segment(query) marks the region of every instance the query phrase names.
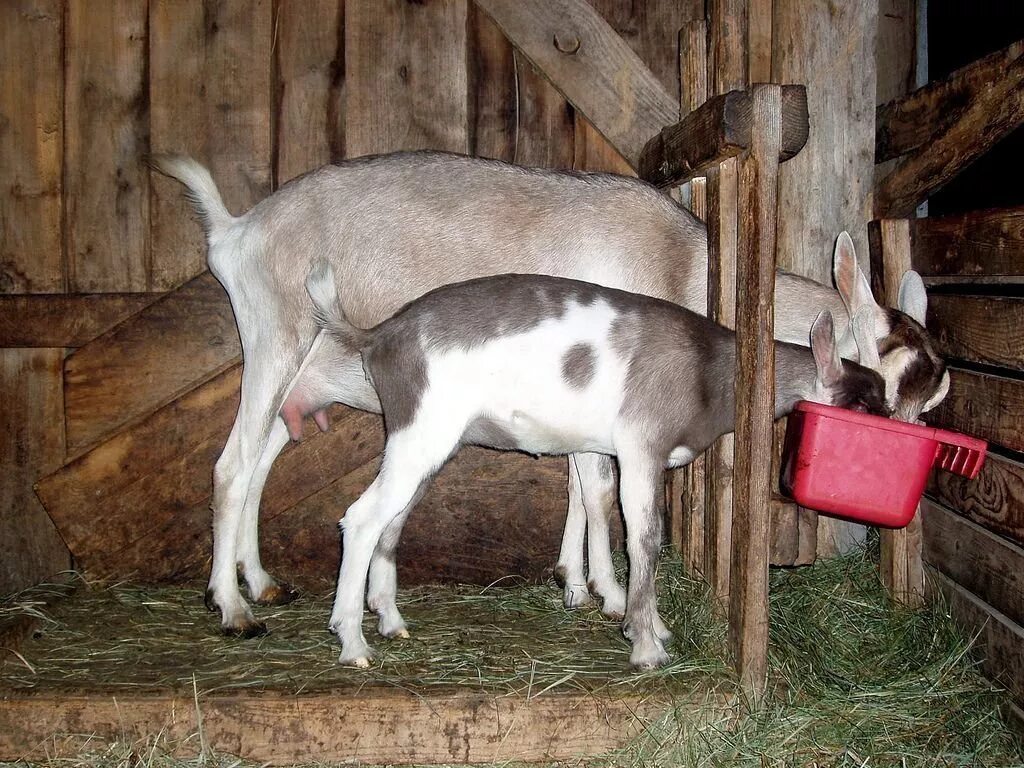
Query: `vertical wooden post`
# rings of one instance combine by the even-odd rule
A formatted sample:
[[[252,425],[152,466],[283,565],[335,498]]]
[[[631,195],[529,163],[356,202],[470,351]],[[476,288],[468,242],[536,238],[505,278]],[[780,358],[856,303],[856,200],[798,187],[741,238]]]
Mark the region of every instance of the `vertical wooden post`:
[[[905,529],[880,529],[880,568],[882,580],[894,599],[911,606],[920,605],[924,595],[924,580],[922,558],[921,517],[919,508],[910,524]],[[881,283],[885,294],[879,301],[891,306],[897,303],[901,276],[911,268],[911,247],[909,221],[905,219],[879,221],[881,252]]]
[[[735,325],[736,206],[738,179],[738,160],[732,157],[708,174],[708,318],[731,328]],[[732,487],[733,435],[726,435],[714,444],[706,454],[705,574],[713,593],[722,606],[726,605],[729,591],[732,544]],[[746,87],[748,67],[747,50],[748,0],[709,0],[707,6],[709,75],[710,96]]]
[[[740,173],[736,316],[736,412],[732,565],[729,626],[731,652],[744,687],[757,694],[765,688],[768,624],[768,530],[771,496],[771,455],[765,448],[772,445],[775,395],[773,334],[778,161],[781,142],[781,86],[760,84],[753,86],[753,116],[751,149],[742,156]]]
[[[682,555],[684,566],[689,574],[704,575],[705,456],[701,455],[685,469],[672,474],[671,539]],[[681,117],[699,107],[707,99],[707,23],[702,19],[688,22],[682,29],[679,36],[680,110]],[[682,198],[693,214],[706,222],[707,212],[706,180],[698,177],[684,186]]]

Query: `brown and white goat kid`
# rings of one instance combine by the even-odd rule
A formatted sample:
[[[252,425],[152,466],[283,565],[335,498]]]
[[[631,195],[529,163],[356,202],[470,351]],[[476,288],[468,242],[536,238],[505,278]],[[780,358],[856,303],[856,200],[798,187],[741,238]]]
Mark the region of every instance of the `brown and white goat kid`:
[[[251,597],[262,604],[287,601],[293,592],[273,579],[261,565],[257,535],[260,498],[268,472],[290,435],[300,437],[303,417],[313,413],[324,427],[323,408],[333,402],[379,412],[378,396],[365,381],[357,354],[319,335],[303,280],[318,259],[333,266],[343,310],[359,326],[374,326],[412,300],[439,285],[508,272],[547,274],[578,279],[661,298],[703,313],[707,294],[707,247],[705,226],[671,199],[638,179],[528,168],[434,151],[361,158],[323,167],[290,182],[240,216],[230,215],[208,170],[188,157],[156,157],[156,168],[184,183],[206,229],[209,267],[228,292],[239,329],[245,363],[238,414],[214,473],[214,548],[207,603],[221,612],[221,626],[226,633],[253,635],[265,630],[239,592],[237,574],[243,575]],[[882,355],[881,364],[897,414],[911,419],[943,398],[949,380],[922,327],[926,299],[920,277],[908,271],[900,292],[900,313],[876,305],[848,241],[841,238],[834,261],[837,290],[784,272],[777,274],[775,338],[805,345],[817,312],[828,308],[837,319],[842,356],[857,356],[848,318],[864,310]],[[609,615],[622,614],[625,595],[615,580],[607,543],[607,521],[615,494],[611,458],[600,454],[575,454],[569,464],[569,509],[558,568],[565,581],[565,602],[572,607],[589,601],[588,580]],[[589,557],[584,565],[583,545],[587,530]]]
[[[687,464],[719,436],[733,430],[735,349],[733,333],[705,318],[666,301],[563,278],[534,275],[501,275],[445,286],[424,295],[370,331],[351,326],[340,308],[331,267],[324,262],[312,272],[306,284],[323,325],[344,345],[360,350],[365,374],[378,393],[388,433],[383,460],[376,479],[341,519],[345,544],[330,626],[342,642],[341,662],[367,667],[372,653],[361,632],[364,590],[369,572],[368,606],[379,615],[378,630],[386,637],[407,636],[407,628],[395,604],[394,568],[375,574],[385,563],[374,551],[392,556],[405,518],[431,478],[463,443],[537,454],[597,453],[617,457],[630,568],[623,632],[634,643],[630,661],[636,667],[657,667],[669,661],[664,644],[670,636],[656,612],[654,574],[661,541],[664,469]],[[813,323],[810,348],[776,342],[777,387],[775,417],[786,415],[799,398],[886,414],[885,383],[877,372],[838,357],[831,314],[826,311]]]

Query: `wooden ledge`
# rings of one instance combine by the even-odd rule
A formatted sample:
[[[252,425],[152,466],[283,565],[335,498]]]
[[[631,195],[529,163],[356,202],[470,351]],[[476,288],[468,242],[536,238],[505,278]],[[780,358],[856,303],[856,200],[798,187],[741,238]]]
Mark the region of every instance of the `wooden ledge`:
[[[664,128],[644,146],[639,163],[640,177],[662,188],[684,183],[715,165],[738,154],[750,146],[753,111],[751,93],[751,89],[732,91],[710,99],[678,123]],[[809,135],[809,123],[806,90],[803,85],[784,85],[782,89],[782,136],[780,161],[785,161],[796,155],[806,143]]]

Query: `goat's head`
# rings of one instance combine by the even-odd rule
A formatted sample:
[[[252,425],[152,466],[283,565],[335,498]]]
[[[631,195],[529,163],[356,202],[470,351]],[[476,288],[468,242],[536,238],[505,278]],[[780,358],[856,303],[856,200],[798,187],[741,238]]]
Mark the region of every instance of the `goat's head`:
[[[857,263],[853,243],[848,233],[842,231],[836,243],[834,259],[834,271],[837,289],[845,304],[851,319],[850,325],[840,343],[841,349],[848,349],[852,338],[856,343],[861,363],[879,372],[885,382],[885,400],[894,417],[902,421],[913,422],[923,413],[938,405],[948,393],[949,377],[944,361],[936,352],[924,325],[927,308],[927,297],[922,279],[915,271],[908,271],[902,276],[896,309],[881,307],[874,299],[867,279]]]
[[[869,367],[841,358],[835,336],[832,314],[826,310],[818,315],[811,329],[811,347],[816,367],[816,377],[810,399],[821,403],[883,416],[891,415],[886,400],[886,385],[881,375]]]

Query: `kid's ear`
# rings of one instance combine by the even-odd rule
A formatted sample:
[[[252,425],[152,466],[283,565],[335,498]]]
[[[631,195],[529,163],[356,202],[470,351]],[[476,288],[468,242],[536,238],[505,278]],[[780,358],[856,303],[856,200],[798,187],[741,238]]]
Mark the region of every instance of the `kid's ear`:
[[[909,270],[902,277],[899,289],[897,308],[919,323],[924,327],[927,310],[927,296],[922,278],[916,271]]]
[[[878,310],[878,306],[874,299],[868,280],[858,265],[853,242],[848,232],[842,231],[837,239],[834,252],[834,277],[837,289],[846,307],[848,314],[852,319],[860,310],[867,308]]]
[[[834,330],[834,322],[831,312],[824,310],[817,317],[811,329],[810,339],[811,347],[817,370],[817,377],[821,384],[827,387],[832,386],[839,381],[842,375],[842,364],[838,351]]]
[[[851,326],[858,350],[860,364],[873,370],[878,370],[880,363],[875,330],[875,314],[869,307],[858,311],[851,321]]]

